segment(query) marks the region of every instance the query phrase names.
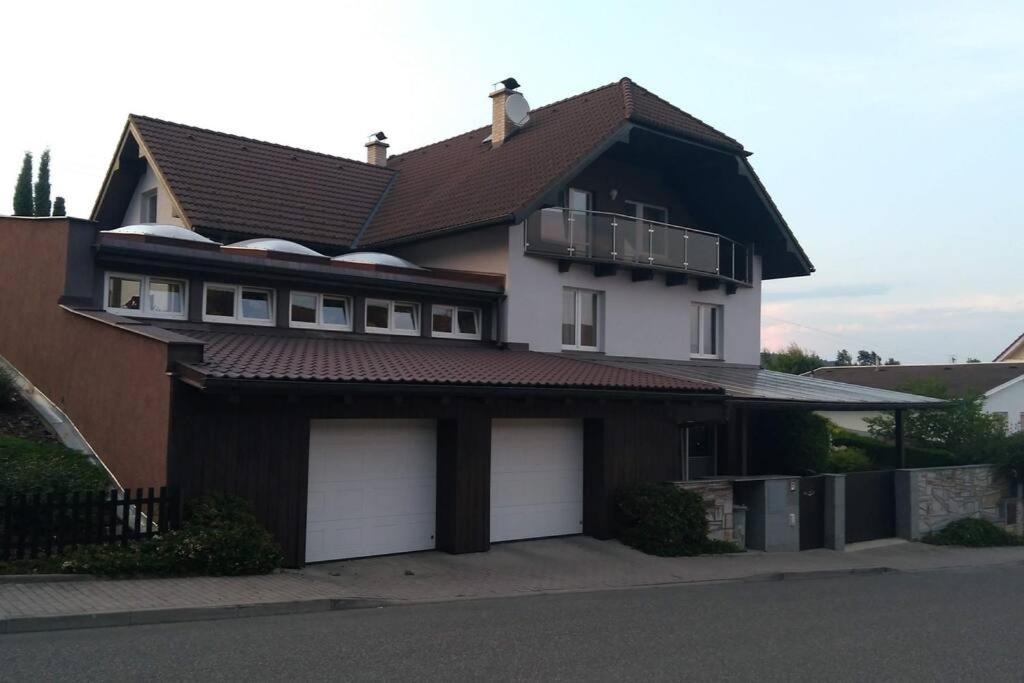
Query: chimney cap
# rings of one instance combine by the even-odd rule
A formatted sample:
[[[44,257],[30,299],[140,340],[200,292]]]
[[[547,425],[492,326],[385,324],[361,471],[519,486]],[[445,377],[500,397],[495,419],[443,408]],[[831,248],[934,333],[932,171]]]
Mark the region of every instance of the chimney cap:
[[[513,77],[508,77],[494,84],[495,88],[499,84],[510,90],[514,90],[521,87],[518,81]]]
[[[383,131],[379,131],[368,136],[368,144],[384,143],[382,142],[388,138]]]

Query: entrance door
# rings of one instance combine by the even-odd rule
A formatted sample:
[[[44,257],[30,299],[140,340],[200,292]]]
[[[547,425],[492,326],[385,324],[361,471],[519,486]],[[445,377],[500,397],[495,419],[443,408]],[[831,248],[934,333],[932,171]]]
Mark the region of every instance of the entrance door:
[[[825,480],[823,476],[813,476],[800,478],[799,527],[799,550],[805,550],[824,547]]]
[[[683,440],[684,454],[683,471],[685,480],[690,480],[717,476],[717,456],[718,426],[713,424],[693,425],[684,429],[684,436]]]
[[[895,537],[895,486],[894,471],[849,472],[845,478],[845,518],[846,543],[854,543],[884,538]]]

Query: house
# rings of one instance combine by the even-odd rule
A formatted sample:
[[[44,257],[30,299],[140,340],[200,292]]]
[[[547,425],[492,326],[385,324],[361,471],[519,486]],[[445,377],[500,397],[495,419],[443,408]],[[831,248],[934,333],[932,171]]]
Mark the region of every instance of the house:
[[[1024,333],[1018,337],[1005,349],[995,358],[993,362],[1018,361],[1024,361]]]
[[[122,487],[175,485],[187,496],[215,490],[244,496],[282,544],[289,564],[436,548],[455,553],[485,551],[493,542],[577,533],[610,538],[616,491],[639,481],[742,475],[759,455],[747,432],[752,411],[784,407],[901,410],[935,404],[932,399],[762,371],[758,367],[762,280],[810,275],[813,266],[755,173],[741,143],[626,79],[532,110],[511,78],[480,100],[492,120],[481,128],[392,157],[384,133],[370,136],[366,163],[139,116],[129,116],[90,219],[0,219],[0,354],[69,417]]]
[[[983,396],[985,412],[996,414],[1004,418],[1009,434],[1019,431],[1024,423],[1024,362],[993,362],[930,365],[858,366],[832,366],[820,368],[808,374],[818,378],[872,388],[898,391],[916,382],[931,381],[938,382],[945,386],[950,397],[955,398],[976,395]],[[822,411],[821,414],[843,428],[857,432],[867,432],[865,419],[878,415],[878,411]]]

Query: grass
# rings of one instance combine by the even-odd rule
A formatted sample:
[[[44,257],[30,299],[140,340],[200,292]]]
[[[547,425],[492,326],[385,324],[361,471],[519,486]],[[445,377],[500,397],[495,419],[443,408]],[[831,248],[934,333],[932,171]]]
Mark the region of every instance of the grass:
[[[11,495],[50,494],[107,490],[111,485],[106,472],[96,465],[85,455],[60,444],[39,442],[12,436],[0,435],[0,497]]]

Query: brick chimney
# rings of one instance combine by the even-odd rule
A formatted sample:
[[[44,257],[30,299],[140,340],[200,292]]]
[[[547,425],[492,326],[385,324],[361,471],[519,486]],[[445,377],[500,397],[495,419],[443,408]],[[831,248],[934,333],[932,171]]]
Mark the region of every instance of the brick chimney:
[[[509,119],[507,105],[509,98],[515,96],[523,102],[521,94],[516,91],[520,86],[516,79],[509,77],[495,84],[496,89],[489,95],[492,100],[492,127],[490,139],[492,147],[496,148],[503,144],[515,131],[521,125]]]
[[[369,136],[369,140],[365,145],[367,149],[367,163],[374,165],[385,167],[387,166],[387,148],[390,146],[385,141],[388,137],[381,131]]]

